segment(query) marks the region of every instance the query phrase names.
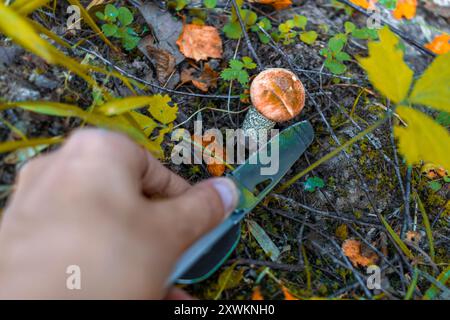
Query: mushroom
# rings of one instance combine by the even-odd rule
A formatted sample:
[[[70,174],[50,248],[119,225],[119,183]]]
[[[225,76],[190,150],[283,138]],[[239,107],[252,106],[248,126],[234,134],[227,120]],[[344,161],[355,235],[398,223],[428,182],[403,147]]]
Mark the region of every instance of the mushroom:
[[[271,130],[278,123],[288,121],[294,118],[300,113],[304,106],[305,102],[305,90],[303,84],[294,73],[286,69],[280,68],[271,68],[262,72],[253,80],[250,90],[250,96],[252,104],[245,118],[242,128],[246,137],[256,140],[259,129]]]

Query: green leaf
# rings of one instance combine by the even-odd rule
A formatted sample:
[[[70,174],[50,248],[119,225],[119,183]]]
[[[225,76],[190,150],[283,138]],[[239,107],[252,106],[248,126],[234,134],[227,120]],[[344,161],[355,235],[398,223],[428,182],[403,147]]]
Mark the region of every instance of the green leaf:
[[[429,183],[428,181],[428,185],[432,191],[436,192],[440,190],[442,188],[442,184],[438,181],[430,181]]]
[[[329,49],[334,53],[340,52],[343,48],[345,44],[345,42],[342,38],[338,37],[335,36],[329,40],[328,45]]]
[[[261,32],[259,32],[258,35],[259,40],[264,44],[268,44],[270,41],[270,37],[265,34]]]
[[[311,177],[307,179],[308,180],[304,183],[304,187],[305,191],[312,192],[314,192],[316,189],[321,188],[325,186],[324,180],[318,177]]]
[[[396,103],[403,101],[407,96],[413,77],[413,72],[403,60],[403,52],[398,48],[399,40],[397,36],[390,31],[387,26],[379,30],[380,41],[376,42],[369,42],[368,46],[369,50],[369,58],[358,58],[361,67],[367,72],[369,79],[375,88],[379,90],[384,95]]]
[[[341,62],[344,61],[350,61],[351,59],[350,55],[345,52],[338,52],[335,56],[336,59]]]
[[[436,118],[436,121],[440,124],[447,127],[448,126],[450,126],[450,113],[441,111],[443,112],[439,112],[439,113]]]
[[[318,36],[317,32],[313,31],[308,31],[300,34],[300,39],[305,43],[310,45],[314,43],[316,40]]]
[[[128,36],[128,35],[122,39],[122,43],[124,48],[128,51],[130,51],[136,48],[138,45],[141,39],[138,37],[132,36]]]
[[[148,110],[153,117],[160,122],[164,124],[168,124],[173,122],[177,118],[178,108],[176,104],[172,107],[168,104],[171,102],[171,98],[167,95],[162,96],[158,94],[153,96],[153,99],[150,104],[150,108]]]
[[[121,7],[118,11],[118,18],[122,26],[127,26],[131,24],[133,22],[134,18],[132,13],[129,9],[125,7]]]
[[[244,269],[239,270],[235,270],[237,263],[235,263],[224,270],[219,276],[218,283],[214,286],[213,293],[208,295],[213,299],[216,300],[220,298],[224,290],[231,289],[237,287],[242,280],[243,276]]]
[[[246,9],[245,9],[240,10],[240,11],[242,19],[246,24],[248,26],[254,25],[256,23],[257,19],[258,18],[256,13],[250,10]]]
[[[229,61],[229,64],[231,68],[235,70],[239,70],[244,68],[244,63],[236,59],[233,59]]]
[[[308,20],[307,17],[306,17],[302,15],[295,15],[293,19],[294,25],[295,27],[300,28],[304,30],[306,26]]]
[[[265,17],[261,19],[258,23],[263,29],[267,31],[271,29],[272,29],[272,25],[270,20],[267,18]]]
[[[217,3],[217,0],[204,0],[204,2],[203,2],[206,8],[212,9],[216,7]]]
[[[450,155],[448,152],[448,147],[450,144],[450,136],[447,130],[438,124],[430,117],[421,112],[409,107],[400,106],[396,108],[396,113],[407,122],[407,127],[399,126],[394,126],[394,134],[399,141],[399,150],[406,160],[409,166],[423,161],[442,166],[447,170],[450,170]]]
[[[353,22],[347,21],[344,24],[345,32],[348,34],[352,33],[356,28],[355,24],[351,23]]]
[[[227,38],[231,39],[235,39],[235,40],[239,39],[242,35],[242,30],[240,26],[239,22],[235,21],[233,22],[229,21],[223,28],[223,31],[225,34]]]
[[[267,234],[262,227],[258,225],[255,221],[251,220],[248,220],[248,227],[251,233],[255,239],[267,255],[269,256],[272,261],[277,261],[280,255],[280,251]]]
[[[97,13],[96,11],[96,16],[101,20],[105,20],[106,18],[106,17],[102,12],[98,11]]]
[[[450,112],[450,52],[438,56],[425,71],[420,78],[415,84],[409,100],[413,103],[425,105],[442,111]]]
[[[255,69],[257,66],[250,57],[246,56],[245,55],[242,59],[243,65],[246,69]]]
[[[102,30],[104,34],[108,37],[110,37],[116,35],[117,31],[118,31],[118,27],[116,25],[112,24],[105,24],[102,26]]]
[[[115,22],[117,17],[118,17],[119,12],[117,8],[113,5],[111,4],[107,4],[105,8],[105,15],[107,19],[113,22]]]
[[[342,74],[346,71],[346,66],[338,61],[333,59],[327,58],[324,64],[332,73],[337,75]]]
[[[287,23],[283,23],[278,26],[278,30],[282,33],[290,33],[288,32],[292,29],[291,28]]]

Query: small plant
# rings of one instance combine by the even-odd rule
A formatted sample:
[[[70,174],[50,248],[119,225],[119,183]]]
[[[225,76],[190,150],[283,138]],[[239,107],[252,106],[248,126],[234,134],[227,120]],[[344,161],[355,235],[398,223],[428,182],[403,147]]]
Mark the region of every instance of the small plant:
[[[304,184],[304,190],[309,192],[313,192],[317,189],[323,188],[325,186],[325,182],[321,178],[317,177],[309,177]]]
[[[337,34],[328,41],[327,47],[322,49],[319,53],[326,58],[324,65],[329,70],[334,74],[340,75],[346,71],[346,67],[343,62],[351,60],[351,58],[346,52],[342,51],[347,41],[347,38],[341,34]]]
[[[350,35],[357,39],[368,40],[377,40],[378,38],[378,34],[376,29],[366,27],[362,28],[357,28],[352,22],[348,21],[344,24],[345,31],[345,35],[348,36]]]
[[[229,39],[239,39],[242,35],[242,31],[238,16],[233,6],[231,16],[227,24],[223,27],[223,31]],[[247,29],[252,26],[256,23],[258,18],[257,14],[253,11],[246,9],[241,8],[243,4],[243,0],[237,0],[236,2],[239,8],[239,13],[243,22],[246,26]]]
[[[264,44],[268,44],[270,41],[270,37],[266,34],[270,34],[271,28],[272,30],[272,25],[269,19],[265,17],[261,18],[256,24],[251,27],[250,30],[258,35],[259,40]],[[262,29],[267,32],[265,33],[260,29]]]
[[[247,70],[251,70],[256,68],[257,66],[250,57],[243,57],[242,60],[234,59],[230,60],[229,64],[229,68],[224,69],[221,74],[221,78],[228,81],[232,81],[235,80],[239,82],[244,88],[248,88],[249,79],[249,75]]]
[[[278,26],[278,33],[274,33],[273,36],[277,41],[282,41],[286,45],[293,43],[297,36],[303,42],[307,44],[313,44],[317,38],[318,35],[316,31],[306,31],[306,27],[308,20],[305,16],[299,15],[295,15],[292,19],[288,20]]]
[[[97,12],[96,16],[106,23],[102,25],[102,30],[106,37],[112,37],[121,39],[122,45],[126,50],[130,51],[136,48],[140,40],[140,38],[134,29],[130,26],[134,19],[132,12],[128,8],[124,7],[117,8],[109,3],[105,8],[104,12]]]

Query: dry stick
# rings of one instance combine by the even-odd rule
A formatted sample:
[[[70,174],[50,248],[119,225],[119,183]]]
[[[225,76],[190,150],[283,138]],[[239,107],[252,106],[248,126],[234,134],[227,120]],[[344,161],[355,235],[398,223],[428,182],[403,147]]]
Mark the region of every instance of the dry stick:
[[[380,20],[383,24],[388,26],[391,30],[403,39],[415,47],[421,52],[431,56],[435,58],[436,54],[429,50],[409,36],[404,34],[401,30],[389,23],[380,18]],[[368,17],[371,17],[371,13],[370,13],[358,6],[354,4],[347,0],[337,0],[340,2],[352,8]]]
[[[249,259],[231,259],[233,260],[229,260],[227,264],[231,264],[244,265],[250,265],[263,266],[268,267],[272,269],[276,269],[290,272],[294,272],[303,271],[305,267],[298,265],[293,265],[277,263],[269,261],[264,261]]]
[[[258,66],[259,71],[260,70],[264,69],[264,66],[256,53],[250,40],[248,34],[246,30],[246,25],[242,18],[240,14],[239,8],[236,2],[236,0],[232,0],[232,3],[236,13],[236,15],[239,21],[245,41],[250,52]]]

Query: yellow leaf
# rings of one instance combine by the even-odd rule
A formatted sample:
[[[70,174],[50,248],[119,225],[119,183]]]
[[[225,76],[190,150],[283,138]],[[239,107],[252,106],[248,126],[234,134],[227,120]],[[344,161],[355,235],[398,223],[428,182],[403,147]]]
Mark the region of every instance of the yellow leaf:
[[[136,109],[152,104],[157,104],[159,100],[157,95],[155,96],[136,96],[125,98],[112,100],[102,105],[98,109],[99,111],[109,116],[114,115],[119,115],[127,112],[131,110]]]
[[[395,110],[407,123],[408,127],[396,126],[394,129],[394,133],[399,142],[399,151],[405,158],[408,164],[412,165],[418,163],[422,160],[426,162],[435,163],[442,166],[449,171],[450,167],[450,157],[448,152],[448,148],[450,144],[450,136],[447,130],[436,122],[430,117],[421,112],[409,107],[400,106]]]
[[[450,112],[450,52],[445,54],[438,56],[425,71],[421,77],[416,83],[411,94],[410,99],[411,102],[428,106],[443,111]]]
[[[151,118],[140,113],[135,111],[131,111],[130,114],[133,118],[139,125],[142,130],[147,137],[151,135],[152,132],[156,129],[157,125],[157,123]]]
[[[32,1],[28,0],[16,0],[10,7],[19,13],[26,16],[33,12],[37,9],[47,4],[51,0],[36,0]]]
[[[0,144],[0,153],[4,153],[13,151],[19,149],[31,147],[35,147],[45,145],[50,145],[57,144],[61,143],[64,139],[63,137],[55,137],[53,138],[39,138],[26,140],[14,141],[9,141],[1,143]]]
[[[177,117],[178,108],[176,104],[172,107],[168,104],[171,102],[171,98],[167,95],[158,95],[153,96],[153,99],[148,110],[153,117],[160,122],[164,124],[168,124],[174,121]]]
[[[140,129],[134,127],[120,119],[107,117],[101,114],[97,114],[85,111],[76,106],[67,104],[45,101],[24,101],[22,102],[13,102],[2,104],[0,104],[0,109],[18,107],[30,111],[54,116],[71,117],[76,117],[82,119],[88,123],[95,126],[121,132],[127,135],[143,146],[156,157],[163,157],[161,146],[157,142],[149,140]]]
[[[399,40],[397,36],[390,31],[387,26],[379,30],[380,41],[376,42],[369,42],[368,46],[369,50],[369,58],[358,58],[359,63],[367,73],[370,81],[376,89],[396,103],[403,101],[406,97],[412,81],[413,76],[413,72],[403,60],[403,53],[399,46]]]

